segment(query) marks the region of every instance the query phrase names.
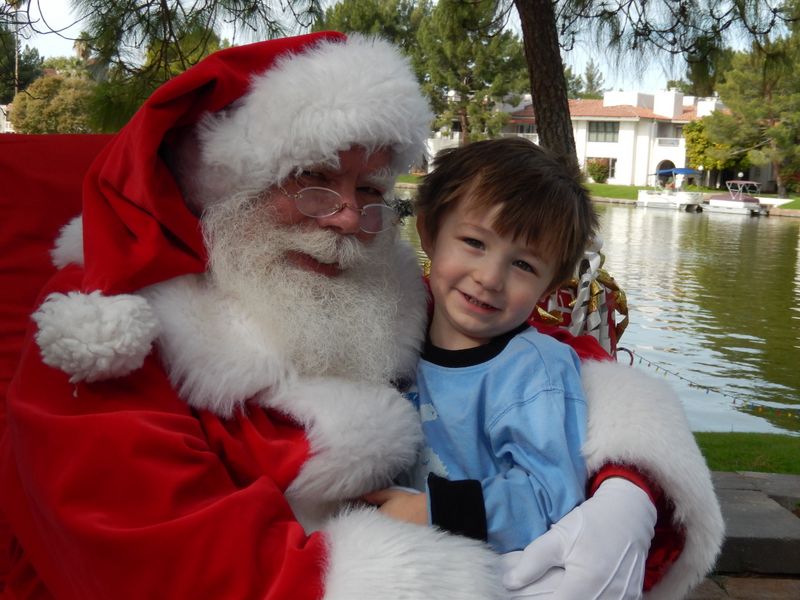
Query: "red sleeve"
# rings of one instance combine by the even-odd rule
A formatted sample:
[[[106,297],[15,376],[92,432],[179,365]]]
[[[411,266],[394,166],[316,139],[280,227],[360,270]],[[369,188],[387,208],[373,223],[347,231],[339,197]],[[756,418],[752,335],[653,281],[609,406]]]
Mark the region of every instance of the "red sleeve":
[[[309,452],[302,430],[258,409],[225,421],[206,413],[194,413],[174,392],[157,359],[152,354],[136,374],[109,382],[70,385],[67,376],[44,365],[30,339],[19,370],[8,391],[7,434],[0,447],[0,501],[20,549],[7,590],[12,597],[22,597],[38,577],[38,588],[59,599],[224,598],[270,598],[315,599],[321,597],[321,573],[326,557],[325,540],[318,533],[307,538],[283,496]],[[35,578],[29,565],[36,565]]]

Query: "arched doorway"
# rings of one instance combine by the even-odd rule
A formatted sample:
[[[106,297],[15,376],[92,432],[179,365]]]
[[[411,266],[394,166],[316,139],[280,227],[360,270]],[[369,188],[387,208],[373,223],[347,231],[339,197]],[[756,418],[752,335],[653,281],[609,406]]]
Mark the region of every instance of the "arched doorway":
[[[656,169],[656,180],[659,187],[665,187],[670,180],[673,180],[673,176],[670,174],[663,174],[660,172],[676,168],[675,165],[671,160],[662,160],[658,165]]]

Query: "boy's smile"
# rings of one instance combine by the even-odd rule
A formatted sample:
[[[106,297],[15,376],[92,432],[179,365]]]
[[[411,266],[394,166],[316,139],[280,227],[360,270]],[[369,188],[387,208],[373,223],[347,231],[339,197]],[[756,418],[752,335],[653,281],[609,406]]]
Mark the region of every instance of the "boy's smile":
[[[539,299],[550,289],[556,266],[554,261],[538,254],[535,247],[527,244],[525,240],[499,235],[493,228],[494,220],[501,207],[497,206],[490,210],[472,209],[468,201],[460,201],[443,219],[435,240],[422,239],[423,247],[431,259],[430,283],[435,307],[430,329],[430,339],[433,344],[444,349],[455,350],[479,346],[525,322]]]

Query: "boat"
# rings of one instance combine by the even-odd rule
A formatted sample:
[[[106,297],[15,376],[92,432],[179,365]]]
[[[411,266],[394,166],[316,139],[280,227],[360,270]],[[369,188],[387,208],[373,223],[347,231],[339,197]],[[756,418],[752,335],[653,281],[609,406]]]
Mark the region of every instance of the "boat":
[[[656,189],[639,190],[635,204],[637,207],[670,209],[688,212],[702,212],[703,195],[699,192],[691,192],[674,188],[674,181],[676,175],[693,176],[699,177],[700,173],[692,169],[685,168],[662,169],[655,173],[657,184]],[[662,186],[659,182],[668,176],[673,182],[670,186]]]
[[[703,209],[712,212],[721,212],[754,216],[769,216],[770,206],[761,202],[755,195],[759,192],[761,186],[758,182],[746,180],[730,180],[725,182],[729,194],[720,194],[711,196],[706,202]]]

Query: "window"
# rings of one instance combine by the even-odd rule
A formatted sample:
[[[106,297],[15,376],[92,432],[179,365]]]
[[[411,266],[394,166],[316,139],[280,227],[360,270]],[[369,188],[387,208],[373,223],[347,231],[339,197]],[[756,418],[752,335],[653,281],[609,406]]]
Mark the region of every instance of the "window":
[[[672,123],[660,122],[657,125],[657,130],[656,137],[661,138],[670,138],[674,137],[674,128]]]
[[[683,126],[667,122],[659,122],[657,125],[657,138],[683,138]]]
[[[533,134],[537,133],[535,124],[516,124],[516,134]]]
[[[595,122],[589,121],[588,137],[588,141],[593,142],[618,142],[619,126],[619,122],[613,122],[607,121]]]

